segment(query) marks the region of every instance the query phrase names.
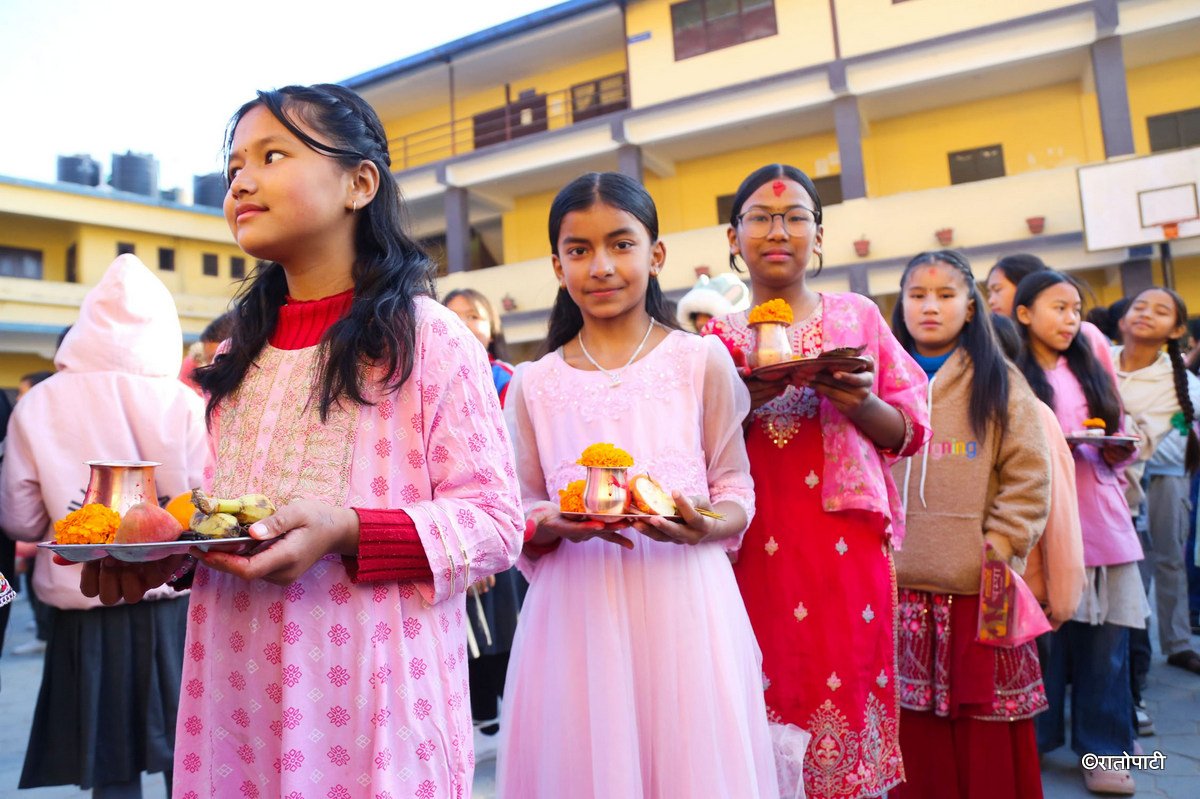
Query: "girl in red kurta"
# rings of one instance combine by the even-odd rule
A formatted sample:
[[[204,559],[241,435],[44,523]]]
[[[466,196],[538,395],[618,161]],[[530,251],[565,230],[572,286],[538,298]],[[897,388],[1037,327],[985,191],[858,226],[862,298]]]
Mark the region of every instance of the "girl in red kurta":
[[[820,294],[806,285],[805,272],[814,255],[820,260],[822,236],[820,199],[810,179],[794,167],[775,164],[761,168],[745,179],[735,196],[728,231],[731,259],[740,254],[749,268],[755,305],[778,297],[790,305],[797,321],[789,328],[794,353],[808,357],[833,348],[862,346],[873,365],[867,372],[820,374],[808,386],[748,379],[754,409],[747,421],[746,436],[759,511],[742,542],[735,571],[761,649],[769,717],[778,722],[795,724],[812,734],[805,760],[804,779],[807,796],[819,799],[856,799],[880,795],[903,779],[897,724],[894,627],[896,588],[890,548],[902,538],[903,524],[898,495],[887,468],[890,458],[914,453],[928,436],[924,375],[891,334],[873,302],[855,294]],[[720,336],[737,356],[750,350],[751,337],[745,312],[713,320],[705,331]]]

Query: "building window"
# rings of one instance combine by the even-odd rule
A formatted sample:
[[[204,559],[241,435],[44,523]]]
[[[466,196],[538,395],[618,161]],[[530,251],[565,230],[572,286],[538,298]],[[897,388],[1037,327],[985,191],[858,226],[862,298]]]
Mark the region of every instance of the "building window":
[[[628,108],[627,74],[623,72],[573,85],[570,91],[573,121],[577,122]]]
[[[1005,176],[1002,146],[998,144],[974,149],[948,153],[951,184],[959,184]]]
[[[175,271],[175,251],[171,248],[160,248],[158,250],[158,266],[161,271]]]
[[[65,265],[65,281],[71,283],[78,283],[78,268],[77,245],[73,244],[67,247]]]
[[[41,279],[43,275],[43,257],[41,251],[7,247],[0,247],[0,277],[12,277],[34,279]]]
[[[123,242],[118,242],[116,246],[116,252],[117,256],[125,254],[135,254],[135,246],[133,243]]]
[[[218,276],[218,255],[206,253],[202,255],[202,273],[206,276]]]
[[[236,279],[244,279],[246,276],[246,262],[245,258],[235,256],[230,259],[231,278]]]
[[[1185,148],[1200,145],[1200,107],[1147,117],[1147,122],[1151,152],[1157,152]]]
[[[681,60],[746,42],[775,35],[777,30],[774,0],[686,0],[671,5],[675,60]]]

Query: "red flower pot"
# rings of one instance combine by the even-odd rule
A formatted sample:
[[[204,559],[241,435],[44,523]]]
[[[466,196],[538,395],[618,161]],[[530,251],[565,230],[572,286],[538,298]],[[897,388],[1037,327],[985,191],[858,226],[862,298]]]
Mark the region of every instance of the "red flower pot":
[[[856,254],[860,257],[865,257],[869,255],[870,249],[870,241],[865,238],[861,238],[853,242],[853,243]]]
[[[1038,235],[1043,233],[1045,225],[1045,216],[1034,216],[1026,219],[1027,226],[1031,234]]]
[[[939,243],[943,246],[948,246],[952,244],[953,240],[953,228],[943,228],[936,231],[935,235]]]

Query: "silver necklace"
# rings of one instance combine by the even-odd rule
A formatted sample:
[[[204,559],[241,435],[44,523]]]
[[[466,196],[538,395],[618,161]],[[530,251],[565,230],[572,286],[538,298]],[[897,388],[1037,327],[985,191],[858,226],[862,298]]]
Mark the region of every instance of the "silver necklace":
[[[581,330],[579,335],[580,347],[585,359],[610,380],[609,388],[615,388],[621,384],[621,373],[634,362],[645,346],[656,323],[652,318],[643,338],[633,353],[623,366],[616,370],[608,370],[601,366],[591,355],[585,345]]]

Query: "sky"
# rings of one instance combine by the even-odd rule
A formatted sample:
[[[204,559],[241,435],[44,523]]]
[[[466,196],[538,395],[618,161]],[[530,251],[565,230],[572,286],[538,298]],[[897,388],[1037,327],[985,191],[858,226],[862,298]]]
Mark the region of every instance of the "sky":
[[[236,109],[260,88],[339,81],[557,3],[551,0],[289,0],[0,0],[0,175],[53,183],[58,155],[88,154],[100,162],[106,180],[114,153],[150,153],[158,159],[160,189],[182,187],[190,197],[193,176],[221,170],[220,154],[225,124]]]

